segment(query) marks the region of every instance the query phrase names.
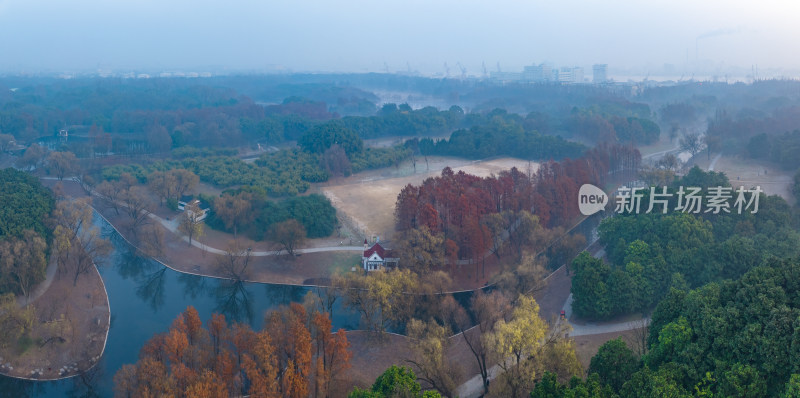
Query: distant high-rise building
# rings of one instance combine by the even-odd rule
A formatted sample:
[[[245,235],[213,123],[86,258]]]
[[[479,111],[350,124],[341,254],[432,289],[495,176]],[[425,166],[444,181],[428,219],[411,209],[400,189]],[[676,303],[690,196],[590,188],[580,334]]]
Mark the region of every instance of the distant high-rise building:
[[[583,83],[584,81],[584,68],[582,67],[574,67],[573,69],[572,67],[573,73],[573,83]]]
[[[552,72],[553,67],[549,64],[543,63],[540,66],[542,70],[542,74],[544,82],[545,81],[549,81],[551,80]]]
[[[583,83],[583,67],[562,67],[557,72],[557,81],[564,84]]]
[[[512,82],[539,83],[552,82],[566,84],[584,83],[584,68],[579,66],[558,68],[548,63],[543,63],[536,65],[529,65],[524,67],[522,72],[506,72],[496,71],[489,74],[490,79],[501,83]]]
[[[596,64],[592,66],[593,74],[593,83],[597,84],[604,83],[608,82],[607,71],[607,64]]]
[[[558,76],[558,82],[563,83],[573,83],[573,79],[572,68],[563,67],[559,69]]]
[[[530,82],[540,82],[547,81],[551,80],[552,73],[551,70],[552,68],[549,64],[543,63],[542,64],[536,65],[525,66],[522,75],[522,80]]]

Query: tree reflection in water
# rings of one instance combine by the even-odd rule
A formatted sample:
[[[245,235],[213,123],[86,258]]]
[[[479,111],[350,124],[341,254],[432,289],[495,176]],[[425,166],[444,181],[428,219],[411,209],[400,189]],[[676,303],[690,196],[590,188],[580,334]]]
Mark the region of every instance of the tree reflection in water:
[[[110,238],[116,250],[118,258],[115,262],[119,274],[125,279],[132,278],[136,280],[145,272],[156,270],[158,268],[163,268],[163,266],[145,257],[139,255],[136,250],[126,243],[118,234],[114,233]]]
[[[71,379],[73,383],[72,388],[67,393],[67,397],[96,398],[102,397],[97,387],[99,382],[103,379],[104,375],[103,367],[98,364],[91,369]]]
[[[159,269],[152,272],[142,274],[140,278],[136,278],[137,284],[136,295],[143,299],[154,311],[158,311],[165,302],[165,277],[167,268],[159,265]]]
[[[194,300],[206,294],[208,290],[207,290],[209,278],[191,274],[179,273],[177,277],[178,281],[184,286],[183,290],[184,298],[188,297]]]
[[[165,277],[167,268],[161,264],[141,255],[133,248],[125,243],[119,235],[113,232],[109,237],[116,246],[118,257],[116,263],[118,273],[125,279],[133,279],[136,283],[136,294],[155,311],[161,308],[165,302]]]
[[[276,306],[281,305],[287,305],[293,302],[303,302],[303,298],[308,289],[304,287],[288,285],[268,284],[264,284],[266,299]]]
[[[215,312],[224,314],[227,319],[232,322],[244,322],[252,324],[253,320],[252,293],[248,291],[245,284],[241,281],[221,280],[213,291],[216,303]]]

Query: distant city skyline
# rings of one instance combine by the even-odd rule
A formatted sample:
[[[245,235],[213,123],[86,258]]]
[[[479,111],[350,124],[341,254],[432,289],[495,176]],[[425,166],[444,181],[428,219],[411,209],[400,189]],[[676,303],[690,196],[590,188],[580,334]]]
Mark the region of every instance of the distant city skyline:
[[[119,0],[112,2],[96,0],[0,0],[0,73],[80,73],[115,72],[156,73],[173,71],[202,73],[259,72],[412,72],[430,76],[459,75],[480,76],[497,70],[522,71],[525,66],[547,62],[558,67],[580,66],[590,73],[593,64],[608,64],[608,77],[649,76],[743,78],[758,70],[758,77],[800,77],[800,55],[793,42],[800,32],[795,20],[800,4],[790,1],[767,0],[757,3],[741,1],[577,1],[549,2],[497,1],[437,1],[379,2],[352,0],[333,2],[301,0],[285,4],[239,0],[225,2],[176,0],[164,2],[152,0]]]

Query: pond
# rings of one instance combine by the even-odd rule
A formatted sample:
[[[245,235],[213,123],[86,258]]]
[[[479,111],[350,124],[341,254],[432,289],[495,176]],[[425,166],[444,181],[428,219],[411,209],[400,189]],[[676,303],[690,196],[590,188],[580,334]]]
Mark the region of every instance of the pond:
[[[135,250],[110,227],[101,217],[95,216],[95,224],[101,227],[104,234],[112,243],[114,249],[105,262],[99,269],[108,292],[111,309],[111,326],[105,351],[102,358],[94,368],[85,374],[67,379],[50,382],[23,381],[0,376],[0,395],[18,397],[113,397],[113,375],[124,364],[137,362],[140,347],[155,334],[165,332],[178,314],[182,312],[190,305],[195,307],[204,321],[210,319],[212,313],[223,313],[229,321],[247,322],[256,330],[263,326],[265,312],[278,306],[301,301],[310,288],[281,285],[236,282],[184,274],[172,270],[151,259],[136,255]],[[358,315],[342,307],[338,299],[332,318],[334,328],[356,329],[359,321]]]

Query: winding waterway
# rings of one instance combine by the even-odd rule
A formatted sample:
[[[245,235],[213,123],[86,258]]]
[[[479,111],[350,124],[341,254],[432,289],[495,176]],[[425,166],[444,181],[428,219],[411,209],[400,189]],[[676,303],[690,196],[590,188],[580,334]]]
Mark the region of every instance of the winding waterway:
[[[285,304],[302,301],[303,297],[311,288],[269,284],[242,283],[178,273],[151,259],[136,255],[135,250],[113,230],[112,226],[95,214],[95,224],[101,227],[104,235],[113,244],[113,251],[99,268],[108,293],[111,309],[111,325],[105,351],[101,359],[93,369],[82,375],[57,381],[42,382],[26,381],[0,376],[0,397],[113,397],[113,376],[123,364],[136,362],[139,350],[149,338],[158,333],[165,332],[176,316],[190,305],[195,307],[203,320],[210,319],[212,313],[223,313],[229,321],[247,322],[254,328],[262,328],[264,312]],[[334,328],[356,329],[358,325],[359,316],[342,307],[338,299],[332,318]]]

